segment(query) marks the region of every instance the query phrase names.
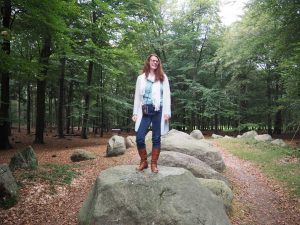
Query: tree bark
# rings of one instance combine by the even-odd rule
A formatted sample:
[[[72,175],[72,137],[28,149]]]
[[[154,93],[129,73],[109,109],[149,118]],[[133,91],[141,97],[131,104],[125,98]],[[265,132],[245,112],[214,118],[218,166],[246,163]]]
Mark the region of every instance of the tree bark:
[[[45,117],[45,101],[46,83],[46,79],[48,70],[48,66],[49,58],[51,54],[51,37],[49,36],[45,38],[44,44],[41,52],[40,59],[40,63],[42,64],[43,68],[41,73],[42,77],[42,78],[37,80],[37,87],[36,108],[36,128],[35,143],[42,144],[44,143],[44,139]]]
[[[274,134],[281,134],[282,130],[282,110],[280,109],[278,109],[275,115],[274,126]],[[280,82],[279,79],[276,82],[276,88],[275,103],[277,107],[279,106],[278,102],[277,102],[281,94]]]
[[[21,130],[21,84],[22,83],[18,82],[18,131],[20,134]]]
[[[58,136],[59,138],[63,138],[64,136],[64,117],[63,113],[64,103],[64,85],[65,73],[65,69],[66,59],[64,54],[60,60],[61,64],[61,72],[59,80],[59,96],[58,111],[58,115],[57,120],[58,118]]]
[[[31,119],[31,86],[29,82],[28,81],[27,88],[27,134],[30,134],[31,130],[30,131],[31,127],[30,125]]]
[[[0,118],[0,149],[8,149],[12,148],[12,147],[9,141],[10,128],[9,113],[9,105],[10,107],[9,98],[10,94],[9,85],[9,79],[10,81],[9,75],[10,75],[8,71],[7,71],[3,68],[2,67],[0,71],[1,73],[1,91]],[[5,29],[10,30],[11,22],[11,0],[4,0],[4,3],[2,8],[1,9],[3,16],[3,20],[2,24]],[[8,55],[10,54],[10,41],[8,38],[4,37],[3,39],[2,46],[1,46],[3,51]]]
[[[271,93],[272,95],[271,86],[271,72],[269,68],[271,67],[268,64],[267,66],[268,70],[267,79],[267,105],[268,107],[267,111],[268,109],[267,116],[267,126],[268,134],[272,135],[272,120],[271,116],[272,98]]]
[[[101,131],[100,136],[103,137],[104,133],[104,119],[105,121],[104,116],[104,100],[103,95],[104,89],[104,85],[103,70],[101,65],[100,68],[100,85],[101,89],[100,87],[102,93],[101,94],[100,102],[101,104]]]
[[[66,133],[68,134],[70,133],[71,119],[72,109],[71,104],[72,106],[73,92],[73,83],[75,82],[71,81],[70,80],[69,88],[68,93],[69,91],[68,97],[68,101],[66,109]],[[72,126],[72,132],[73,130],[73,124]]]
[[[86,139],[87,139],[87,129],[89,113],[90,95],[89,87],[91,84],[93,69],[94,63],[91,61],[90,60],[87,76],[87,88],[84,99],[85,99],[85,103],[83,119],[81,134],[81,138]]]
[[[89,65],[87,75],[87,89],[85,93],[85,98],[84,96],[85,102],[84,113],[83,117],[81,134],[81,138],[86,139],[87,139],[87,129],[89,113],[90,96],[90,92],[89,88],[91,84],[92,77],[94,65],[94,63],[93,61],[89,61]],[[92,13],[92,23],[95,23],[97,18],[96,16],[96,12],[94,10]],[[92,33],[92,39],[95,44],[96,42],[96,38],[95,33]],[[91,51],[91,55],[93,55],[93,51]]]
[[[217,133],[218,133],[218,123],[219,125],[218,115],[216,114],[214,114],[214,132]]]

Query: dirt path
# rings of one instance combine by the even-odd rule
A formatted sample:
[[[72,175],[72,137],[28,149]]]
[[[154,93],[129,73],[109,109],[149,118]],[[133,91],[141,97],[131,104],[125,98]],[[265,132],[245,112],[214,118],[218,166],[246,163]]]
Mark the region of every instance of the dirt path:
[[[270,180],[263,175],[257,167],[246,161],[241,160],[230,153],[225,149],[223,149],[219,146],[217,146],[220,150],[227,167],[226,171],[226,175],[230,181],[234,192],[235,198],[233,204],[233,208],[232,225],[300,225],[300,210],[296,208],[297,203],[299,206],[299,199],[291,199],[286,193],[280,185]]]
[[[97,154],[97,159],[92,161],[85,161],[77,163],[79,167],[78,169],[81,175],[69,186],[56,186],[54,195],[48,185],[43,182],[24,181],[20,191],[20,200],[17,205],[8,210],[0,209],[0,224],[9,225],[34,225],[45,224],[53,225],[62,224],[77,225],[77,214],[91,187],[95,180],[95,177],[103,170],[109,167],[122,164],[137,164],[138,160],[136,149],[129,149],[126,154],[118,157],[106,157],[106,148],[107,138],[92,137],[84,140],[78,137],[70,137],[63,139],[58,139],[46,135],[46,145],[37,145],[33,144],[33,136],[22,135],[14,136],[15,143],[15,149],[7,151],[1,152],[0,163],[9,163],[10,158],[18,151],[28,145],[32,145],[37,155],[40,164],[46,164],[50,163],[59,164],[75,164],[70,161],[70,156],[74,149],[78,148],[82,148]],[[238,159],[219,146],[217,146],[221,151],[225,162],[227,166],[226,175],[230,181],[234,193],[233,212],[231,219],[233,225],[300,225],[300,213],[295,206],[300,203],[299,199],[292,199],[288,198],[285,191],[277,184],[269,180],[260,173],[259,169],[248,162]]]

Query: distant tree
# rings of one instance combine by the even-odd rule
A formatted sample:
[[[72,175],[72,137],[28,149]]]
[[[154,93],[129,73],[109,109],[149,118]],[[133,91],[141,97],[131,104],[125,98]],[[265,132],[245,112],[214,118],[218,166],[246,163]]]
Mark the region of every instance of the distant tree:
[[[9,141],[10,127],[9,107],[10,105],[10,82],[9,61],[9,57],[11,49],[10,48],[10,39],[12,22],[11,17],[12,19],[12,11],[11,0],[4,0],[1,6],[2,20],[2,25],[4,29],[1,33],[2,38],[1,51],[1,61],[2,61],[0,69],[1,85],[0,89],[1,89],[0,117],[0,149],[8,149],[12,147]]]

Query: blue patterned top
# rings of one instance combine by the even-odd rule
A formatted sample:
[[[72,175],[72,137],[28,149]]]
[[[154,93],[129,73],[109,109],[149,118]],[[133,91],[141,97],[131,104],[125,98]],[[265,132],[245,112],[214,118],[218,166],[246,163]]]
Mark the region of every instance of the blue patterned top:
[[[143,97],[144,104],[153,104],[152,97],[151,98],[152,94],[152,88],[153,82],[152,82],[149,80],[146,81],[145,89],[145,93]],[[163,97],[163,86],[161,81],[160,89],[161,93],[160,104],[162,107]]]

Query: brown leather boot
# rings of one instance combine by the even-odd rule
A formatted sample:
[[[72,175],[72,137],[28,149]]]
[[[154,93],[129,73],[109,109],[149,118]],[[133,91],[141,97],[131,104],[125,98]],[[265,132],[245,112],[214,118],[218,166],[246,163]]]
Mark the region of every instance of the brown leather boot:
[[[147,152],[145,148],[143,149],[138,149],[138,153],[139,153],[141,159],[140,164],[136,169],[140,171],[142,171],[147,168],[148,168],[147,156]]]
[[[151,171],[154,173],[158,173],[157,162],[159,157],[160,151],[160,149],[158,148],[153,148],[152,151],[151,167]]]

